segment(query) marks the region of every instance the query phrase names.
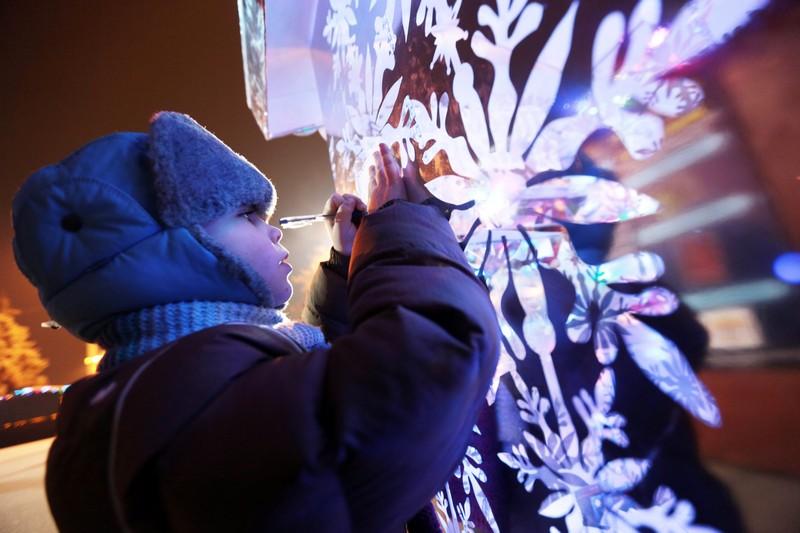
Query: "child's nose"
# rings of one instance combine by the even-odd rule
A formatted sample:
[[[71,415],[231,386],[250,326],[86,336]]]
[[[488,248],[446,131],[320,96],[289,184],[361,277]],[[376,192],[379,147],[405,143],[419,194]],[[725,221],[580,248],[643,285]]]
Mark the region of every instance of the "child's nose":
[[[270,236],[273,241],[273,242],[277,243],[281,240],[283,235],[282,230],[274,226],[270,225]]]

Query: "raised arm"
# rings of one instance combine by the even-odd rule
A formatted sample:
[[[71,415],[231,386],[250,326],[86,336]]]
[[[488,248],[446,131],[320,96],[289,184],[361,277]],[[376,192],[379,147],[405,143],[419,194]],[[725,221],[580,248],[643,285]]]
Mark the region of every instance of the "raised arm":
[[[496,319],[483,286],[475,279],[447,223],[435,208],[398,202],[368,217],[357,239],[351,264],[350,311],[353,332],[334,343],[329,351],[325,390],[326,417],[331,423],[331,442],[340,461],[340,473],[349,501],[358,503],[352,510],[354,524],[364,531],[379,531],[386,524],[370,522],[377,516],[368,509],[382,508],[382,516],[398,522],[409,518],[445,481],[463,455],[474,420],[492,376],[496,362],[498,346]]]
[[[226,388],[184,434],[171,459],[170,479],[181,485],[175,492],[194,498],[198,470],[224,472],[227,482],[214,488],[215,497],[223,498],[228,486],[256,484],[263,503],[259,516],[249,518],[247,523],[294,530],[379,532],[397,530],[435,494],[462,459],[475,419],[493,375],[499,348],[497,321],[484,286],[474,277],[445,217],[437,208],[390,197],[391,204],[376,201],[358,230],[350,262],[348,297],[350,331],[335,339],[330,348],[278,357],[265,356]],[[220,350],[219,358],[229,358],[231,353],[271,353],[255,334],[223,332],[226,339],[205,349]],[[307,508],[307,502],[316,502],[316,508]],[[396,167],[393,179],[401,179]]]

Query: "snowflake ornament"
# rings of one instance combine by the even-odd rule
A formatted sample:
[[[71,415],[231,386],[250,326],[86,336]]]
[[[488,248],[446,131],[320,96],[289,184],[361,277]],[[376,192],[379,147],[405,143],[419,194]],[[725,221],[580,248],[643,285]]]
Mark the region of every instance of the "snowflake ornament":
[[[581,262],[562,224],[621,223],[657,212],[656,200],[614,181],[577,172],[546,178],[544,172],[570,170],[583,142],[599,129],[612,130],[633,159],[644,159],[661,149],[665,121],[697,109],[704,97],[701,86],[681,74],[686,63],[719,44],[768,0],[685,0],[672,21],[664,21],[661,0],[639,0],[631,9],[610,11],[600,2],[547,3],[524,0],[469,2],[458,0],[323,0],[311,39],[314,73],[337,191],[366,193],[369,161],[379,141],[395,146],[403,166],[416,162],[435,197],[458,207],[450,221],[471,265],[488,286],[504,345],[486,404],[492,406],[501,383],[512,385],[522,432],[495,457],[471,445],[454,475],[433,501],[441,524],[448,532],[473,531],[485,524],[499,532],[491,494],[486,493],[490,460],[515,471],[518,482],[528,493],[541,483],[549,493],[537,506],[540,517],[558,520],[566,531],[633,531],[642,526],[658,531],[711,531],[694,523],[694,506],[661,486],[648,508],[626,494],[647,476],[651,465],[646,458],[605,459],[603,443],[628,448],[627,420],[613,406],[618,384],[612,367],[622,345],[645,377],[696,417],[709,425],[720,425],[719,410],[677,346],[638,318],[670,314],[679,306],[675,294],[655,285],[632,295],[617,289],[629,283],[655,283],[663,273],[663,261],[654,254],[639,251],[595,266]],[[566,399],[553,359],[557,332],[549,317],[542,270],[556,272],[571,283],[576,297],[565,326],[570,343],[591,343],[600,368],[596,380]],[[265,79],[271,64],[265,61],[271,32],[280,34],[281,28],[270,27],[269,4],[255,0],[239,0],[248,103],[266,135],[270,118]],[[525,382],[528,365],[540,367],[546,390]],[[586,11],[598,13],[593,33],[575,25]],[[576,56],[588,58],[580,81],[575,82]],[[406,56],[425,49],[424,61]]]

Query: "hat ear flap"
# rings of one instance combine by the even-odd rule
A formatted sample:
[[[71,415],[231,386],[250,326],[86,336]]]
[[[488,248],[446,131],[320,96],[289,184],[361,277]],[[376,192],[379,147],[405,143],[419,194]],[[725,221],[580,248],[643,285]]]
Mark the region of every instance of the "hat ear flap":
[[[223,268],[228,274],[244,283],[257,297],[260,305],[270,308],[275,308],[276,304],[270,290],[264,280],[257,274],[255,270],[237,256],[231,253],[206,232],[201,225],[193,225],[187,229],[197,241],[217,258]]]

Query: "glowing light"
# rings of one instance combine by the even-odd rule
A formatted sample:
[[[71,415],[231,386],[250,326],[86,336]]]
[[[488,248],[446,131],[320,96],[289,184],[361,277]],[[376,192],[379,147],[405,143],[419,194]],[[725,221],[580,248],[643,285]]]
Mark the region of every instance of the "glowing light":
[[[588,113],[592,114],[592,109],[594,109],[596,114],[597,110],[596,107],[594,107],[591,101],[585,98],[579,100],[575,103],[575,107],[578,113],[584,113],[588,112]]]
[[[648,47],[653,48],[658,48],[666,39],[669,33],[669,29],[663,27],[659,27],[654,31],[648,44]]]
[[[712,155],[727,145],[730,139],[728,133],[713,133],[663,158],[659,161],[648,165],[642,170],[625,179],[625,184],[630,187],[636,189],[645,187],[679,171]]]
[[[746,306],[764,302],[782,299],[790,293],[790,288],[785,284],[773,279],[762,279],[754,281],[718,288],[695,292],[683,295],[684,302],[695,310],[717,309],[725,307]]]
[[[86,368],[87,376],[97,372],[97,367],[105,354],[104,350],[99,345],[95,344],[87,343],[85,350],[85,355],[83,362]]]
[[[728,307],[704,311],[698,314],[698,319],[710,334],[709,346],[714,349],[727,349],[725,350],[756,348],[764,345],[764,336],[756,314],[753,309],[746,307]]]
[[[623,107],[628,101],[628,97],[624,95],[616,95],[612,97],[612,102],[617,105],[621,107]]]
[[[788,252],[777,257],[773,263],[773,270],[775,277],[787,283],[794,284],[800,284],[800,252]]]
[[[70,385],[46,385],[44,386],[30,386],[15,390],[13,392],[0,396],[0,401],[6,401],[18,397],[50,393],[59,393],[63,394]]]
[[[7,430],[25,426],[31,424],[35,424],[44,422],[49,421],[54,421],[57,417],[57,413],[53,413],[49,415],[39,416],[27,419],[24,419],[13,421],[3,423],[2,430]]]
[[[735,194],[710,202],[696,209],[682,213],[657,223],[645,227],[639,232],[638,239],[639,246],[647,246],[661,242],[696,229],[706,227],[742,215],[751,209],[756,203],[756,198],[749,194]]]
[[[491,182],[491,188],[484,187],[477,195],[478,203],[478,211],[481,219],[484,223],[494,227],[513,226],[513,222],[518,206],[515,200],[525,188],[525,180],[523,175],[513,171],[501,171],[494,173]]]

